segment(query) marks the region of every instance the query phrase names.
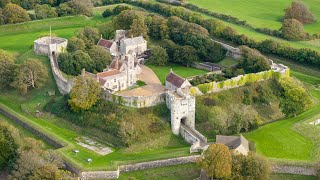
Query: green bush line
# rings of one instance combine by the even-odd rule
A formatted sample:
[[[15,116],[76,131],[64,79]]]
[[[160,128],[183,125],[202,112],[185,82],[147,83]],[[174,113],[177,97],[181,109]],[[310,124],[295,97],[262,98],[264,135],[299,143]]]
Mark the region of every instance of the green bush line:
[[[182,7],[178,7],[161,3],[156,3],[141,1],[135,1],[123,0],[120,2],[126,3],[146,9],[153,12],[161,14],[165,16],[177,16],[186,21],[200,25],[207,29],[210,33],[211,36],[216,37],[222,38],[225,40],[230,41],[236,44],[241,45],[246,45],[252,48],[255,48],[259,50],[264,53],[270,53],[284,58],[291,59],[297,62],[304,63],[317,66],[318,68],[320,65],[320,55],[319,51],[313,50],[309,48],[302,48],[300,49],[291,47],[284,43],[280,43],[280,42],[269,39],[259,42],[243,34],[238,34],[237,31],[223,23],[217,26],[218,22],[209,22],[199,14]],[[213,30],[212,27],[213,25],[217,29],[224,27],[222,32],[217,32],[217,30]],[[119,3],[119,0],[114,0],[108,3],[110,4]]]
[[[250,84],[251,83],[269,79],[273,78],[277,80],[279,80],[281,77],[281,73],[277,72],[272,71],[274,70],[268,70],[270,71],[266,71],[258,73],[253,73],[239,76],[234,78],[219,82],[213,82],[202,84],[197,85],[196,87],[198,87],[200,91],[204,94],[209,93],[213,91],[219,91],[222,89],[226,88],[230,88],[242,86],[246,84]],[[291,71],[287,70],[285,75],[283,76],[290,76],[290,72]]]

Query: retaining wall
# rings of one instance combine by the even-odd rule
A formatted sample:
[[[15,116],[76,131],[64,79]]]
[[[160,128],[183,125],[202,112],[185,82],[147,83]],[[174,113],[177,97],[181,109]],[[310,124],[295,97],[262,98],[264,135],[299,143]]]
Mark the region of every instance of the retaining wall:
[[[140,108],[151,107],[165,102],[165,95],[164,91],[163,93],[156,94],[149,96],[121,96],[114,94],[112,94],[106,91],[104,91],[103,94],[103,98],[109,101],[117,103],[122,105],[136,108]]]
[[[49,56],[52,72],[54,77],[58,88],[60,93],[64,95],[70,93],[71,90],[73,85],[73,80],[67,79],[65,78],[60,70],[56,61],[56,56],[52,55]]]
[[[272,170],[274,173],[278,173],[293,174],[302,175],[311,176],[315,176],[317,173],[315,168],[306,167],[294,166],[286,166],[278,165],[274,165],[272,166]]]

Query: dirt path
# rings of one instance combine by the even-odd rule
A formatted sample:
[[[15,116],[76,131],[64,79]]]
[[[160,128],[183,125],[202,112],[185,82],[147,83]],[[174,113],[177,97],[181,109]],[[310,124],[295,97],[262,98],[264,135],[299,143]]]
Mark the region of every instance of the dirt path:
[[[144,65],[140,65],[142,70],[142,72],[139,76],[138,74],[138,79],[145,82],[146,84],[145,86],[129,90],[122,91],[118,93],[118,95],[123,96],[149,96],[155,94],[163,93],[165,91],[165,87],[164,87],[159,79],[153,71],[148,67]]]

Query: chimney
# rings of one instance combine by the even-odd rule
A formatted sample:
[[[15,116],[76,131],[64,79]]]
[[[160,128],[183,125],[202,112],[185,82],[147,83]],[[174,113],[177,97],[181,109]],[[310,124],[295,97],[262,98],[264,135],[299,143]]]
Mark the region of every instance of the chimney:
[[[83,76],[85,76],[85,68],[83,68],[81,74]]]

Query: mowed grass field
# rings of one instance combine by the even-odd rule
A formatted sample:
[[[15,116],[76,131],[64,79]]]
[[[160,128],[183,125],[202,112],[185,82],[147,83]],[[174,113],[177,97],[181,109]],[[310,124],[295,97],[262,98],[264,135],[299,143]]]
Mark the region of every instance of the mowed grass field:
[[[226,1],[216,0],[188,0],[189,2],[197,5],[200,7],[220,13],[233,16],[246,21],[255,27],[264,28],[279,29],[281,26],[281,19],[284,14],[284,10],[290,5],[293,0],[266,0],[268,1],[260,0],[230,0]],[[302,0],[307,5],[318,20],[316,23],[305,26],[306,31],[310,33],[320,33],[320,1],[316,0]]]
[[[243,34],[258,41],[262,41],[268,39],[270,39],[275,40],[288,45],[295,48],[309,48],[318,51],[320,51],[320,39],[313,40],[309,41],[290,41],[261,33],[249,28],[244,27],[225,21],[209,16],[202,14],[204,18],[210,18],[218,20],[224,23],[224,24],[233,28],[240,34]],[[222,9],[220,13],[226,14],[226,9],[219,7],[221,6],[216,6],[214,3],[220,2],[218,3],[224,4],[225,3],[224,7],[226,6],[230,6],[229,10],[230,9],[236,9],[240,7],[232,3],[238,3],[242,4],[241,0],[224,1],[212,0],[190,0],[189,2],[204,8],[217,12],[219,12],[213,9],[218,7]],[[316,24],[308,25],[307,24],[306,27],[308,26],[313,27],[308,29],[314,29],[316,30],[311,30],[315,32],[315,33],[320,32],[320,21],[319,23],[317,22]],[[259,5],[259,3],[253,3],[257,1],[251,0],[247,0],[245,1],[250,1],[257,6],[261,7],[264,5]],[[247,12],[254,11],[255,8],[247,9],[243,8],[246,10],[239,12]],[[281,22],[279,21],[274,21],[274,23],[278,23],[279,26],[281,26]],[[257,13],[263,12],[265,11],[257,11]],[[271,28],[269,25],[265,27]],[[254,25],[252,26],[256,27],[258,26]],[[247,20],[245,19],[239,19],[242,20]],[[271,0],[274,1],[276,0]],[[284,0],[287,1],[289,0]],[[276,4],[278,3],[277,1]]]
[[[18,56],[32,48],[34,40],[36,40],[40,35],[45,34],[49,34],[51,25],[52,29],[52,33],[60,37],[66,38],[70,38],[78,30],[85,27],[96,27],[100,24],[104,23],[110,20],[110,18],[103,18],[100,12],[107,8],[105,7],[101,7],[94,9],[94,17],[79,16],[75,16],[61,17],[28,22],[17,24],[4,25],[0,26],[0,49],[6,50],[15,54]]]
[[[302,81],[309,83],[312,83],[306,85],[315,99],[315,103],[312,108],[295,117],[286,119],[280,120],[276,122],[265,125],[256,130],[251,132],[244,135],[248,140],[252,141],[256,144],[256,148],[257,152],[265,156],[270,158],[291,160],[308,161],[315,161],[320,159],[320,140],[319,136],[320,132],[320,128],[313,126],[309,125],[308,123],[315,120],[320,117],[320,107],[319,103],[320,97],[320,91],[315,88],[312,84],[316,84],[320,82],[320,78],[318,78],[302,74],[297,72],[291,73],[297,78]]]

